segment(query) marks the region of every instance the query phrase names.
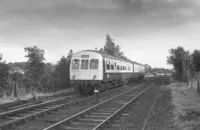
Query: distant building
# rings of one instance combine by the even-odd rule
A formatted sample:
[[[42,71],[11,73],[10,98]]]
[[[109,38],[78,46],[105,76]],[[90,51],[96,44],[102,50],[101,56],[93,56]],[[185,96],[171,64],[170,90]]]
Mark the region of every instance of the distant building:
[[[150,72],[152,68],[151,67],[151,66],[147,64],[143,65],[145,66],[145,73],[146,73]]]
[[[152,74],[153,72],[154,74],[159,76],[162,75],[171,75],[173,71],[173,70],[162,68],[155,68],[152,70]]]
[[[10,69],[10,73],[16,73],[17,72],[23,74],[25,73],[25,71],[19,67],[13,67]]]

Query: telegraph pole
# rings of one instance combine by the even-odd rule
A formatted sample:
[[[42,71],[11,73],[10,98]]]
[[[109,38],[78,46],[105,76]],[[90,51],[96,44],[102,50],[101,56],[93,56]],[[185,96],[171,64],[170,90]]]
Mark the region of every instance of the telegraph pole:
[[[190,57],[190,74],[191,84],[191,88],[193,88],[193,84],[194,72],[194,68],[193,61],[193,57]]]
[[[185,74],[185,66],[184,62],[185,58],[183,52],[181,52],[182,65],[182,79],[184,82],[185,76],[184,77]]]

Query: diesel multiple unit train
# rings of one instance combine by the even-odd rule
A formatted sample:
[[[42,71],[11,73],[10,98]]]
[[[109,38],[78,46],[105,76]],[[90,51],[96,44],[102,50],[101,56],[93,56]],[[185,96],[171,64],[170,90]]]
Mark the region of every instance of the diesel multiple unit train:
[[[92,94],[94,91],[94,89],[99,89],[97,90],[102,91],[110,88],[111,87],[115,87],[119,85],[122,85],[134,80],[141,80],[144,78],[145,72],[145,66],[141,64],[128,60],[123,59],[109,55],[95,51],[91,50],[84,50],[73,54],[71,61],[70,70],[70,81],[75,82],[76,86],[80,91],[82,95],[88,94]]]

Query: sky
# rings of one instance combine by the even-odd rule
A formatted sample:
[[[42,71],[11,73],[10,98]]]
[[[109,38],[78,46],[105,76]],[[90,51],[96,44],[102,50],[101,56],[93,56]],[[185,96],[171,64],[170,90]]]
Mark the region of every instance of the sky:
[[[67,55],[71,48],[74,52],[85,50],[99,48],[103,47],[105,43],[105,35],[108,34],[114,39],[116,44],[120,45],[121,49],[128,58],[134,61],[144,64],[148,64],[155,67],[173,68],[165,62],[169,53],[169,49],[182,46],[187,50],[192,51],[200,48],[200,44],[198,43],[200,40],[200,0],[0,0],[0,53],[3,53],[3,60],[9,62],[26,61],[24,47],[37,46],[45,51],[46,62],[56,63],[63,55]]]

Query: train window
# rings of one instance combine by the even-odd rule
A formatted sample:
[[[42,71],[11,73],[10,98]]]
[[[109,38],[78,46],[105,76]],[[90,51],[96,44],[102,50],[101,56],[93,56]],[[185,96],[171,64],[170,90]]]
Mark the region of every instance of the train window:
[[[112,61],[111,66],[111,70],[114,70],[114,63]]]
[[[117,70],[117,65],[115,61],[115,70]]]
[[[81,69],[88,69],[88,63],[89,63],[88,59],[82,59],[81,62]]]
[[[122,66],[120,66],[120,70],[122,70]]]
[[[90,62],[90,69],[98,69],[98,59],[91,59]]]
[[[111,61],[107,60],[106,65],[106,69],[109,70],[110,70],[110,62]]]
[[[117,64],[117,70],[120,70],[120,68]]]
[[[72,62],[72,69],[79,69],[80,60],[78,59],[74,59]]]

